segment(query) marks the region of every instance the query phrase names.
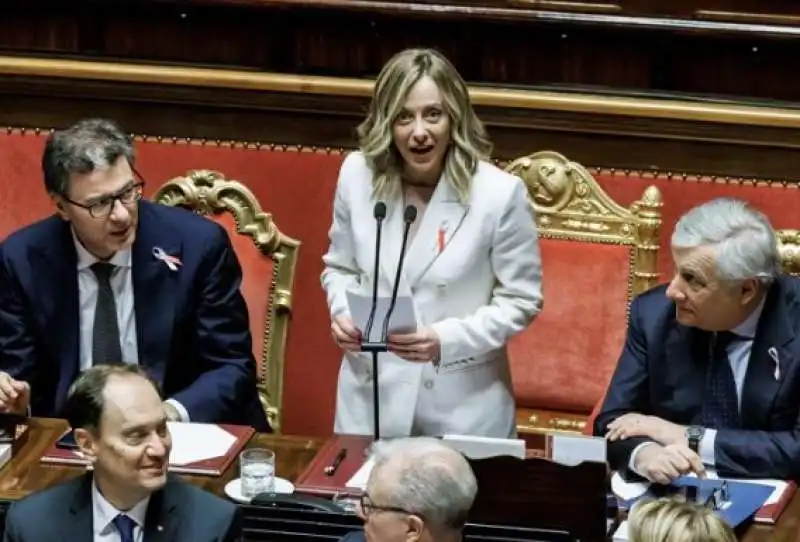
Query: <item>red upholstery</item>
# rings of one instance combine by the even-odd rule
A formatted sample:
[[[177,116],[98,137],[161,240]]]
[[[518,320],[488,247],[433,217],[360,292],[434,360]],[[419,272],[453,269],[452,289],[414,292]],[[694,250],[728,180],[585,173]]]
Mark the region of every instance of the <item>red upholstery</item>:
[[[520,407],[587,414],[603,393],[624,341],[629,291],[629,247],[551,239],[541,239],[544,280],[545,309],[530,327],[511,341],[509,352],[512,362],[515,396]]]
[[[292,320],[287,340],[283,433],[329,435],[332,430],[333,409],[340,352],[330,339],[328,311],[319,281],[331,215],[331,205],[338,169],[343,158],[338,150],[314,150],[288,147],[199,143],[167,138],[138,143],[138,169],[148,182],[146,194],[149,198],[163,182],[193,169],[206,168],[222,172],[229,178],[242,180],[252,190],[264,210],[270,212],[283,233],[301,241],[293,291]],[[614,347],[620,340],[618,318],[624,314],[616,303],[622,288],[616,265],[625,262],[626,248],[612,245],[582,244],[580,249],[565,252],[561,240],[543,239],[546,306],[538,322],[530,330],[532,343],[512,344],[512,356],[549,352],[545,370],[529,365],[515,366],[514,372],[543,380],[538,392],[529,379],[517,382],[517,391],[527,404],[552,405],[565,412],[581,412],[584,420],[593,396],[599,399],[609,367],[595,373],[590,363],[601,357],[615,360]],[[615,201],[626,207],[639,198],[647,186],[653,184],[661,190],[664,202],[658,271],[666,278],[671,268],[668,240],[676,218],[691,207],[716,196],[731,195],[751,200],[772,218],[777,228],[799,227],[795,208],[799,193],[794,186],[745,186],[741,183],[701,181],[632,172],[592,171],[597,181]],[[0,239],[18,227],[50,214],[51,207],[42,185],[40,163],[44,137],[29,131],[0,132]],[[597,350],[588,362],[565,376],[561,373],[568,364],[556,354],[574,355],[578,349]],[[237,244],[237,251],[246,267],[244,291],[252,312],[263,306],[263,299],[249,289],[250,259]],[[576,391],[574,374],[585,380],[584,389]],[[598,326],[598,336],[590,336],[589,324],[593,320]],[[594,285],[587,280],[593,272],[603,275]],[[551,390],[555,386],[570,386],[562,393]],[[260,268],[253,275],[268,273],[267,268]],[[587,265],[601,259],[609,263]]]

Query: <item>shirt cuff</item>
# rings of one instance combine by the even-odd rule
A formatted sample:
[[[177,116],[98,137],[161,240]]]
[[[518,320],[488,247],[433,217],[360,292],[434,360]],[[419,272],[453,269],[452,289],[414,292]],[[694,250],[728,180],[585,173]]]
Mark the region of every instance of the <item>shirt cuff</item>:
[[[636,468],[636,459],[640,451],[644,448],[651,445],[656,444],[655,442],[644,442],[636,447],[631,454],[628,467],[630,471],[642,477],[646,477]]]
[[[165,402],[173,406],[177,411],[179,415],[181,422],[186,423],[190,423],[190,418],[188,412],[184,406],[179,402],[173,399],[167,399]]]
[[[715,456],[715,442],[717,431],[714,429],[706,429],[698,447],[699,455],[703,463],[707,466],[716,467]]]

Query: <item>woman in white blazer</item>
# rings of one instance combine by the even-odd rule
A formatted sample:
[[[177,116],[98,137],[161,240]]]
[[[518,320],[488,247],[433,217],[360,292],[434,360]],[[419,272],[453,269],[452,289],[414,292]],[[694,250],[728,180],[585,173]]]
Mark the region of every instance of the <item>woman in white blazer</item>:
[[[368,116],[358,129],[361,150],[347,156],[340,171],[334,205],[334,214],[322,280],[331,312],[333,338],[345,351],[339,374],[334,431],[339,434],[373,434],[372,371],[371,354],[359,352],[361,333],[353,324],[346,296],[348,288],[370,296],[374,280],[381,296],[391,296],[404,227],[404,207],[414,205],[419,211],[411,230],[398,293],[412,297],[417,321],[416,332],[388,336],[389,352],[380,354],[378,370],[381,436],[464,434],[505,438],[515,435],[515,406],[505,345],[510,337],[524,329],[542,309],[540,254],[534,218],[524,183],[488,162],[491,145],[484,129],[473,111],[465,82],[447,60],[434,50],[412,49],[396,54],[383,68],[377,80]],[[383,226],[379,276],[373,276],[376,232],[373,210],[377,201],[385,202],[387,211]]]

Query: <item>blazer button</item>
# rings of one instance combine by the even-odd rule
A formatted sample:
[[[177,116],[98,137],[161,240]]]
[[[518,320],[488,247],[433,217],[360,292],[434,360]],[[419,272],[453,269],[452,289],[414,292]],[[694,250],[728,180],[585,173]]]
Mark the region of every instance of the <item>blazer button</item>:
[[[433,388],[434,386],[434,381],[429,379],[424,382],[424,387],[429,390]]]

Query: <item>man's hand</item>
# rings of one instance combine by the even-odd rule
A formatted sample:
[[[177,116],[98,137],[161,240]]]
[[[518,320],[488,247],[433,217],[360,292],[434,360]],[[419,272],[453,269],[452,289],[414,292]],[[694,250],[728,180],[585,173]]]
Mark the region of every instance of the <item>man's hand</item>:
[[[361,351],[361,332],[355,328],[351,317],[341,315],[334,318],[331,325],[332,336],[339,347],[348,352],[357,352]]]
[[[430,326],[417,329],[415,333],[401,334],[390,334],[388,337],[388,347],[389,351],[402,358],[408,361],[425,363],[438,359],[440,354],[440,341],[437,333]]]
[[[638,450],[635,460],[635,470],[650,481],[662,484],[668,484],[679,476],[694,472],[699,477],[705,477],[705,468],[699,456],[685,445],[673,445],[663,446],[652,442]]]
[[[0,412],[23,415],[27,415],[28,410],[30,403],[30,385],[26,382],[13,379],[8,373],[0,372]]]
[[[665,446],[670,445],[687,445],[687,440],[685,427],[654,416],[649,416],[636,413],[628,413],[616,419],[609,424],[606,438],[611,441],[622,440],[633,437],[647,437]]]

